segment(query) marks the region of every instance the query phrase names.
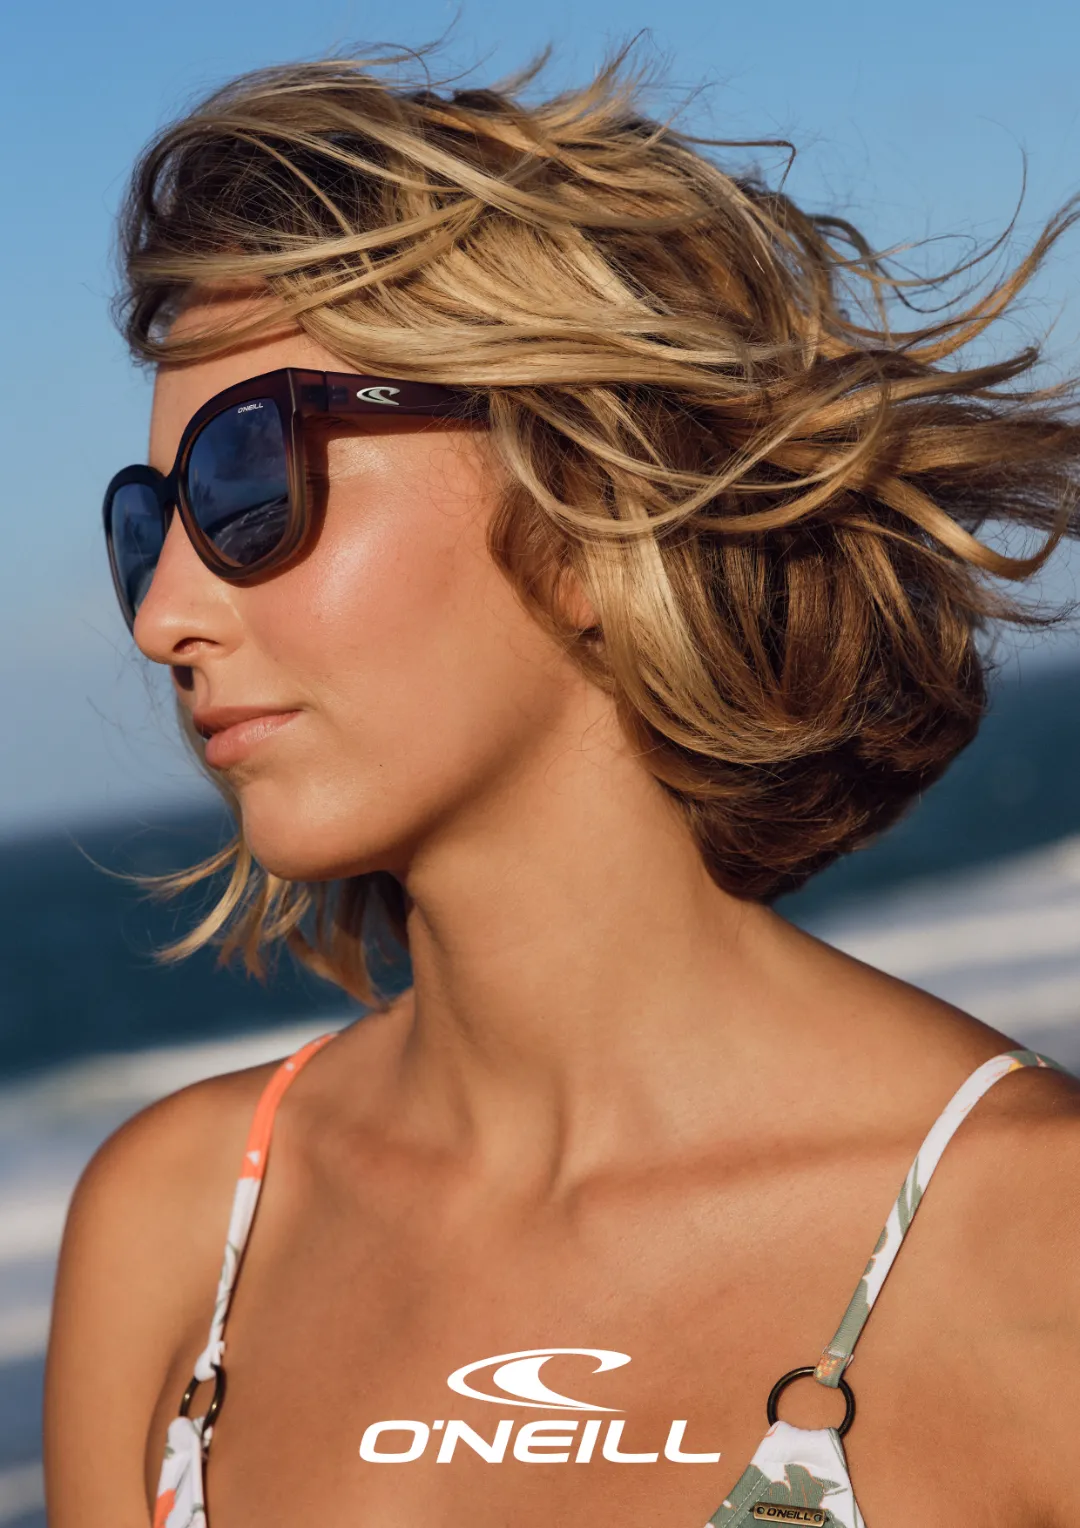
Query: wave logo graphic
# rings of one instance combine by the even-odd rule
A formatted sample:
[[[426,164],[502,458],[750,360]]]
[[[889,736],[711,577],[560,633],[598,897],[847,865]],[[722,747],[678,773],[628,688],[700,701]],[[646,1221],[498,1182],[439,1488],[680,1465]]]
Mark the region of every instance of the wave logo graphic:
[[[598,1406],[563,1395],[549,1388],[541,1377],[541,1369],[552,1357],[566,1355],[589,1357],[598,1360],[591,1372],[600,1373],[620,1367],[630,1362],[630,1355],[612,1350],[571,1348],[550,1348],[501,1354],[465,1365],[452,1373],[447,1380],[448,1387],[460,1394],[478,1400],[504,1405],[508,1402],[543,1409],[570,1409],[595,1413],[622,1410],[618,1408]],[[488,1394],[468,1383],[470,1376],[481,1374],[492,1370],[488,1376],[490,1384],[498,1389],[499,1394]]]
[[[395,387],[379,385],[363,387],[356,391],[357,398],[364,401],[393,406],[398,406],[394,396],[401,390]]]

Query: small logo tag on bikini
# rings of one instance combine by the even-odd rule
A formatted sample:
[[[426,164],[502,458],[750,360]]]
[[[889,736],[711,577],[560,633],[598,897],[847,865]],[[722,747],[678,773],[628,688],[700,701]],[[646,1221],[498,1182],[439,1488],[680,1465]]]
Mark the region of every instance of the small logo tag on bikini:
[[[755,1504],[752,1511],[753,1520],[784,1524],[814,1525],[814,1528],[824,1528],[828,1521],[827,1514],[823,1509],[802,1507],[762,1501]]]

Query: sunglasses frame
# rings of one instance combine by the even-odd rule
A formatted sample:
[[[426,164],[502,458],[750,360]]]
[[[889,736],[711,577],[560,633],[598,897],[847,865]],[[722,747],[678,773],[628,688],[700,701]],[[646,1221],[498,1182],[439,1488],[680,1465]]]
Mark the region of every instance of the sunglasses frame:
[[[210,398],[192,415],[181,436],[173,466],[167,475],[146,464],[134,464],[121,469],[112,477],[105,492],[102,515],[113,586],[129,629],[134,629],[135,613],[130,607],[117,563],[113,532],[113,505],[118,489],[136,483],[149,487],[156,495],[167,533],[171,509],[176,508],[196,554],[213,573],[229,582],[239,582],[284,565],[304,543],[311,529],[304,422],[323,416],[354,418],[397,414],[469,421],[484,418],[484,396],[460,388],[356,373],[325,372],[287,367],[242,380]],[[193,445],[204,427],[229,408],[257,399],[269,399],[275,404],[282,424],[289,498],[288,524],[278,545],[251,564],[241,564],[220,553],[199,525],[187,499],[186,474]]]

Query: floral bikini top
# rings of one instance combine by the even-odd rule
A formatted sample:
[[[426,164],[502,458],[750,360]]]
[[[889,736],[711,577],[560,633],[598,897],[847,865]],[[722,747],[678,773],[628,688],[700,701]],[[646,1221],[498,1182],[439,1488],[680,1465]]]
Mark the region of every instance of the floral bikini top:
[[[1017,1049],[988,1059],[962,1084],[929,1131],[917,1155],[838,1330],[815,1365],[795,1369],[778,1380],[765,1404],[769,1427],[749,1466],[704,1528],[748,1528],[756,1522],[866,1528],[854,1495],[842,1441],[855,1416],[855,1398],[844,1376],[873,1305],[894,1262],[934,1170],[955,1131],[982,1096],[1003,1077],[1025,1067],[1065,1068],[1032,1050]],[[207,1528],[204,1485],[209,1446],[224,1392],[224,1326],[244,1247],[248,1239],[264,1174],[275,1115],[283,1094],[305,1063],[335,1035],[331,1033],[314,1039],[281,1063],[266,1085],[255,1110],[231,1212],[223,1264],[207,1345],[198,1359],[177,1416],[169,1425],[152,1528]],[[777,1419],[778,1396],[791,1381],[810,1374],[823,1386],[840,1389],[848,1403],[844,1421],[836,1428],[803,1429]],[[191,1418],[187,1409],[200,1382],[216,1380],[213,1396],[204,1416]]]

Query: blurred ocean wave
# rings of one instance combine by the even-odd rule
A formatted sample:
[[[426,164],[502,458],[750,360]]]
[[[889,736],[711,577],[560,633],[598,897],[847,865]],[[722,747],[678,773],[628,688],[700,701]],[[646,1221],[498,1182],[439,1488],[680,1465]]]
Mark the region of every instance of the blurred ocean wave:
[[[804,920],[805,927],[847,953],[954,1004],[1035,1049],[1042,1049],[1080,1075],[1080,837],[1079,833],[1052,845],[972,873],[914,883],[881,897],[858,913],[850,909]]]

